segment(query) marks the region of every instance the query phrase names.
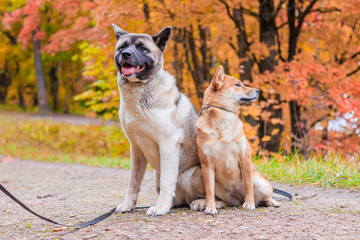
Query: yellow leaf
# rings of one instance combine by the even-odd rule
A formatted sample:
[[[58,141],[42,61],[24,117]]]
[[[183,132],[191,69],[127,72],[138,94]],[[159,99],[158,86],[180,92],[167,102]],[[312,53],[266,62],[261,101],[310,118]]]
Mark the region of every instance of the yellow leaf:
[[[279,129],[277,128],[276,128],[272,130],[271,135],[275,135],[279,133]]]
[[[271,140],[271,136],[267,135],[268,136],[264,136],[261,140],[264,142],[266,142]]]
[[[68,229],[68,227],[62,227],[60,228],[54,228],[50,231],[57,232],[62,231]]]
[[[271,118],[271,123],[274,125],[279,124],[283,124],[283,121],[279,118],[273,118],[272,120]]]

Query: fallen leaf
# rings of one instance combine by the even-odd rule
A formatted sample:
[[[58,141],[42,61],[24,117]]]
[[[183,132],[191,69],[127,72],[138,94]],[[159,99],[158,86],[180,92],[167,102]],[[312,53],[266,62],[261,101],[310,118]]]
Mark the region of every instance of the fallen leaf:
[[[69,228],[67,227],[62,227],[60,228],[54,228],[50,231],[56,232],[63,231],[63,230],[67,230]]]

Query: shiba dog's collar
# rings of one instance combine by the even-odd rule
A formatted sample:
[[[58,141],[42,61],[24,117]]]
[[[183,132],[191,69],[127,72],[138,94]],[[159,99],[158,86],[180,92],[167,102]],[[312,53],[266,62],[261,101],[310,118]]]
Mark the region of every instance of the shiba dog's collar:
[[[212,107],[215,108],[216,108],[229,112],[236,114],[236,112],[232,111],[222,107],[207,105],[203,105],[201,109],[200,110],[199,116],[200,115],[201,115],[203,111],[203,110],[207,109],[206,110]]]

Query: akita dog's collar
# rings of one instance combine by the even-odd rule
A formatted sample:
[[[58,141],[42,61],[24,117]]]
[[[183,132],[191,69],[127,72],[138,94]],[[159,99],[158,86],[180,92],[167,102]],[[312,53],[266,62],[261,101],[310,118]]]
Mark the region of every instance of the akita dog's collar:
[[[212,107],[215,108],[223,110],[229,112],[236,114],[236,112],[232,111],[222,107],[207,105],[203,105],[201,109],[200,110],[199,116],[201,116],[201,115],[204,109],[205,110],[206,110]]]

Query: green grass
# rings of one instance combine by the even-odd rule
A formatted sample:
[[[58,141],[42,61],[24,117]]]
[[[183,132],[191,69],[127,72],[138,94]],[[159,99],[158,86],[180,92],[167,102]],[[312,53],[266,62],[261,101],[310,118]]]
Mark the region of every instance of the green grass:
[[[100,126],[74,125],[46,120],[37,120],[15,114],[11,114],[0,112],[0,143],[0,154],[8,156],[41,161],[62,163],[75,164],[82,164],[90,166],[101,166],[121,168],[130,168],[129,151],[129,144],[122,130],[115,126]]]
[[[23,112],[30,113],[36,113],[38,112],[39,108],[38,106],[31,107],[27,107],[25,110],[18,105],[12,105],[0,104],[0,114],[5,112],[10,113],[25,113]],[[83,115],[87,114],[86,113],[86,109],[80,106],[78,103],[70,102],[68,112],[72,114]],[[59,109],[54,112],[61,113],[65,112],[64,111],[64,109]]]
[[[268,159],[260,159],[254,156],[254,163],[259,171],[270,180],[282,183],[297,185],[310,185],[328,188],[335,188],[356,189],[360,190],[360,163],[359,158],[352,157],[351,159],[345,159],[338,155],[331,154],[324,156],[318,156],[320,157],[313,156],[306,160],[302,156],[295,154],[296,155],[284,156],[279,155]]]
[[[5,111],[16,112],[24,112],[24,111],[20,106],[16,105],[8,105],[0,104],[0,113]],[[28,108],[27,107],[26,112],[32,113],[36,112],[38,108]]]
[[[47,151],[41,150],[31,147],[19,151],[16,144],[10,143],[5,146],[0,146],[0,153],[7,156],[11,157],[15,157],[28,160],[34,160],[46,162],[60,163],[71,164],[80,164],[88,166],[93,166],[106,167],[126,169],[130,169],[130,157],[118,157],[98,156],[94,156],[78,155],[62,153],[50,153]]]
[[[129,144],[125,137],[124,133],[117,126],[98,126],[74,125],[59,122],[30,119],[26,117],[18,117],[12,114],[0,112],[0,153],[7,156],[33,160],[71,164],[81,164],[91,166],[97,166],[130,169],[129,148]],[[345,158],[340,155],[313,156],[306,160],[300,155],[296,154],[288,156],[278,154],[270,159],[268,158],[254,156],[254,162],[258,170],[271,181],[296,185],[312,185],[322,187],[331,188],[360,189],[360,160],[358,156],[353,156],[349,158]]]

